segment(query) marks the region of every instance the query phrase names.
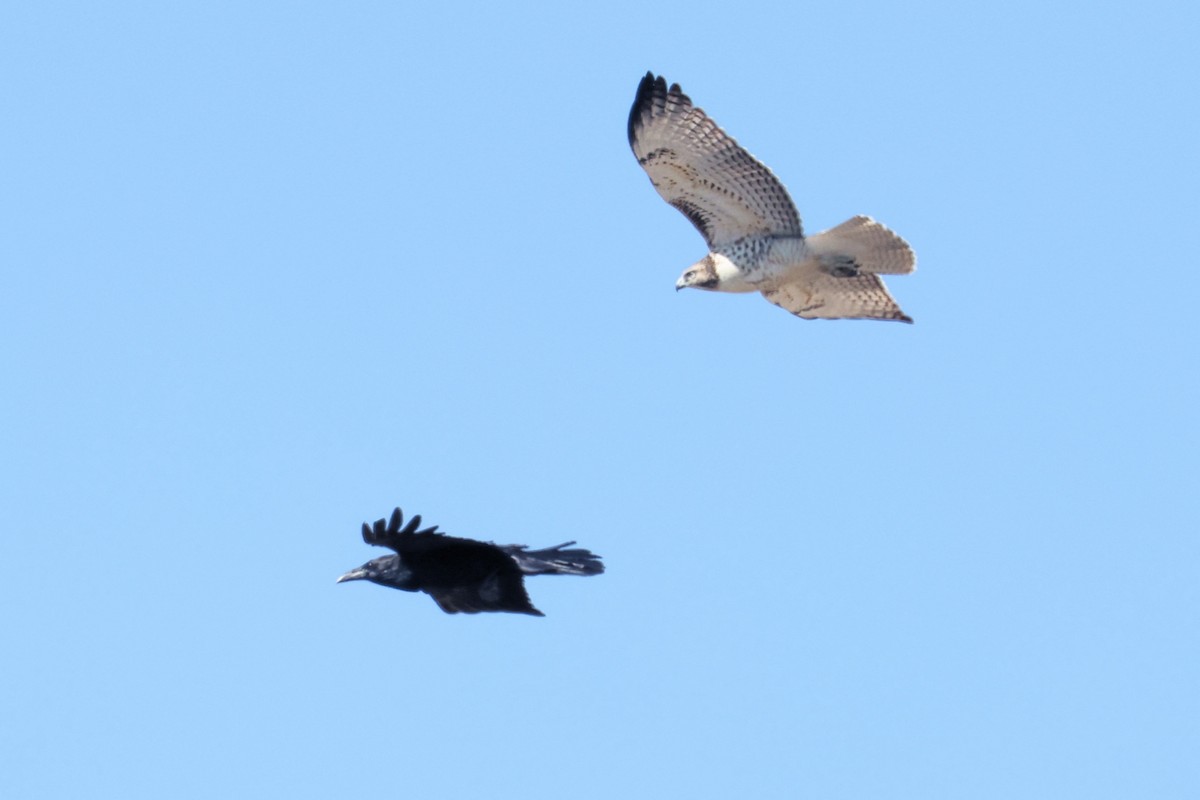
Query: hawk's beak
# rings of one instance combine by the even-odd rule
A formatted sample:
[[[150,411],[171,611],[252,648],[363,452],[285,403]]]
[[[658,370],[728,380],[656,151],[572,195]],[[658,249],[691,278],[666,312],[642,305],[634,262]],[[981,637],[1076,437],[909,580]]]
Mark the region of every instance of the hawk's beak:
[[[334,583],[339,583],[347,581],[362,579],[366,578],[367,574],[366,570],[360,567],[347,572],[339,577]]]

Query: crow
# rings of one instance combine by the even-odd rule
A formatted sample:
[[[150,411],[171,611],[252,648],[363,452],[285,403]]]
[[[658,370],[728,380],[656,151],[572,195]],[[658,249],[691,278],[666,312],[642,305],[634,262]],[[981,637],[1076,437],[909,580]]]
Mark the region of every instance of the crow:
[[[503,545],[444,535],[434,526],[419,530],[422,518],[417,514],[404,525],[402,510],[396,507],[389,521],[381,519],[370,525],[363,523],[362,534],[366,544],[388,547],[397,553],[374,559],[340,576],[336,582],[363,580],[406,591],[425,591],[445,613],[508,612],[544,616],[530,601],[523,582],[523,575],[563,574],[588,576],[602,573],[605,569],[598,556],[585,549],[568,549],[575,541],[540,550],[529,550],[525,545]]]

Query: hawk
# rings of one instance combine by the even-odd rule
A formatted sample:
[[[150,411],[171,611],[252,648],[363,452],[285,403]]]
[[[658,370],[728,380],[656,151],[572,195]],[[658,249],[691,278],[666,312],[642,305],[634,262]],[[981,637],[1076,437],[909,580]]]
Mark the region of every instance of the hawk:
[[[523,576],[549,574],[594,575],[605,571],[599,557],[585,549],[568,549],[575,541],[540,550],[530,550],[522,545],[501,545],[445,535],[437,532],[437,525],[419,530],[422,518],[416,514],[405,526],[401,509],[396,507],[389,521],[381,519],[370,525],[363,523],[362,534],[366,544],[388,547],[397,553],[372,560],[338,577],[337,583],[354,580],[366,580],[385,586],[411,592],[422,591],[430,595],[442,610],[448,613],[508,612],[544,616],[531,602],[524,586]]]
[[[772,303],[802,318],[857,318],[912,322],[890,295],[879,275],[913,273],[916,255],[902,238],[868,216],[856,216],[834,228],[806,237],[798,213],[785,188],[773,173],[732,139],[682,92],[680,87],[648,72],[638,87],[628,121],[628,136],[632,151],[662,198],[685,215],[703,236],[711,252],[683,272],[675,287],[730,292],[760,292]]]

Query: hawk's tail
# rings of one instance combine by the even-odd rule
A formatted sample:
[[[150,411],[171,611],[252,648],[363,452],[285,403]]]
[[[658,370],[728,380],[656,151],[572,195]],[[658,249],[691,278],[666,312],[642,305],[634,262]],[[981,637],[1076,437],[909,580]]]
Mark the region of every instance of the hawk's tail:
[[[856,216],[835,227],[809,237],[808,246],[830,269],[835,276],[846,277],[861,273],[880,274],[908,274],[915,270],[916,262],[915,255],[905,240],[881,224],[866,216]]]
[[[537,550],[531,550],[519,545],[510,545],[502,547],[517,563],[523,574],[530,575],[557,574],[578,575],[593,575],[603,573],[604,567],[599,557],[586,549],[581,548],[565,549],[576,543],[572,541],[554,547]]]

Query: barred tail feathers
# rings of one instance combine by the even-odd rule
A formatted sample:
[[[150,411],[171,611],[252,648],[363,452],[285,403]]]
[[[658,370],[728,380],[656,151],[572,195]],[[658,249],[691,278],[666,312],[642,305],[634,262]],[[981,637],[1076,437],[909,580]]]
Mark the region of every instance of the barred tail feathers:
[[[831,263],[849,257],[860,272],[874,274],[908,274],[916,269],[916,258],[914,252],[905,240],[883,225],[866,216],[856,216],[839,225],[809,237],[808,246],[815,254]]]

